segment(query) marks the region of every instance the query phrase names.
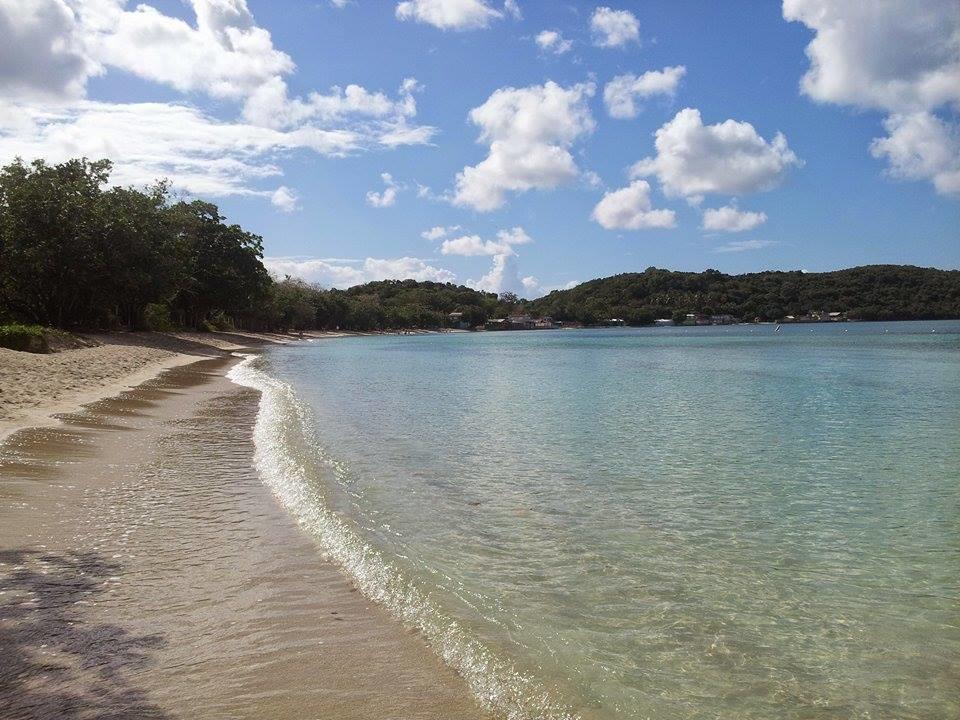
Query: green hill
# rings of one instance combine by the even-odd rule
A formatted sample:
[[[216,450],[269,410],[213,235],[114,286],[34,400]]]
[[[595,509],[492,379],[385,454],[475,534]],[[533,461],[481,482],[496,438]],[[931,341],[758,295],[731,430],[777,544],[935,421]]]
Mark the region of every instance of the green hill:
[[[630,273],[589,281],[568,290],[555,291],[526,305],[526,309],[533,314],[589,324],[615,317],[635,325],[651,323],[655,318],[672,318],[684,313],[727,314],[743,320],[777,320],[789,315],[799,316],[818,311],[842,312],[852,319],[873,320],[943,319],[960,318],[960,271],[892,265],[874,265],[821,273],[767,271],[740,275],[727,275],[711,269],[701,273],[679,272],[650,268],[642,273]]]

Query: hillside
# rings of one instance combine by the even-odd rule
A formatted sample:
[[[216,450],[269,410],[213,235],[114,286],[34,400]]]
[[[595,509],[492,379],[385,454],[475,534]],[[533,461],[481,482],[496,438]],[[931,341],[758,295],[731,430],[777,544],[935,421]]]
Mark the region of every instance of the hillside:
[[[768,271],[741,275],[727,275],[711,269],[701,273],[679,272],[650,268],[642,273],[630,273],[589,281],[568,290],[555,291],[544,297],[526,304],[526,310],[535,315],[590,324],[611,317],[623,318],[628,324],[646,324],[657,318],[671,318],[683,313],[726,314],[745,320],[776,320],[788,315],[798,316],[817,311],[839,311],[854,319],[871,320],[941,319],[960,318],[960,271],[892,265],[872,265],[830,272],[818,273]]]

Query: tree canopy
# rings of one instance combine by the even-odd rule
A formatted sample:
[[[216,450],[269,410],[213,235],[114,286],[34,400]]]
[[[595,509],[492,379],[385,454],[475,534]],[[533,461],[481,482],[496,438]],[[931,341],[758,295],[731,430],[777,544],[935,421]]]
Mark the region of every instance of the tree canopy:
[[[873,265],[822,273],[768,271],[739,275],[727,275],[711,269],[700,273],[670,271],[651,267],[642,273],[630,273],[589,281],[569,290],[557,291],[527,304],[527,310],[534,314],[589,324],[613,317],[622,318],[629,324],[647,324],[658,318],[682,317],[685,313],[728,314],[746,321],[776,321],[788,315],[801,316],[813,312],[842,312],[849,318],[867,320],[947,319],[960,317],[960,271],[892,265]]]
[[[16,161],[0,169],[0,322],[16,321],[66,328],[240,328],[267,330],[440,328],[451,324],[450,313],[471,327],[516,312],[593,325],[615,317],[633,325],[649,324],[656,318],[683,318],[687,313],[731,315],[744,320],[771,320],[818,311],[841,312],[856,320],[960,318],[960,272],[907,266],[877,265],[823,273],[764,272],[733,276],[710,270],[701,273],[675,272],[655,268],[595,280],[527,302],[509,293],[498,296],[456,284],[387,279],[346,289],[324,289],[295,278],[272,279],[264,266],[262,238],[228,222],[215,205],[199,200],[176,200],[162,181],[144,190],[108,186],[111,162],[83,158],[56,164]]]

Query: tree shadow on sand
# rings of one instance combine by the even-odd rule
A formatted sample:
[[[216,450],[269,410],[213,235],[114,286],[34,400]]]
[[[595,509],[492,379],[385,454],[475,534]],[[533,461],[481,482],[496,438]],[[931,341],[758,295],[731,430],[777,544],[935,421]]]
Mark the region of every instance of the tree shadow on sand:
[[[94,552],[47,553],[33,549],[0,550],[0,717],[21,720],[98,718],[115,720],[139,718],[159,719],[168,717],[160,708],[149,702],[144,691],[132,686],[126,676],[129,671],[143,669],[152,663],[152,651],[165,644],[161,634],[135,635],[117,625],[89,622],[82,610],[85,605],[102,599],[106,580],[121,573],[121,566]]]

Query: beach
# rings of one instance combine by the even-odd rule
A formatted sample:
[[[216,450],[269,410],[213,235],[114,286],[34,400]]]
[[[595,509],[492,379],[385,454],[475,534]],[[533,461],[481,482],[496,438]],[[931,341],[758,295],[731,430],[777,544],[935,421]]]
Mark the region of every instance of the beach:
[[[139,334],[95,338],[101,345],[41,356],[0,350],[0,392],[4,440],[0,441],[0,676],[0,716],[7,718],[176,718],[180,717],[363,718],[486,718],[463,681],[418,636],[358,592],[348,578],[278,504],[253,467],[252,431],[260,393],[231,383],[224,375],[238,360],[232,352],[254,344],[287,342],[290,338],[222,333],[202,336]]]

